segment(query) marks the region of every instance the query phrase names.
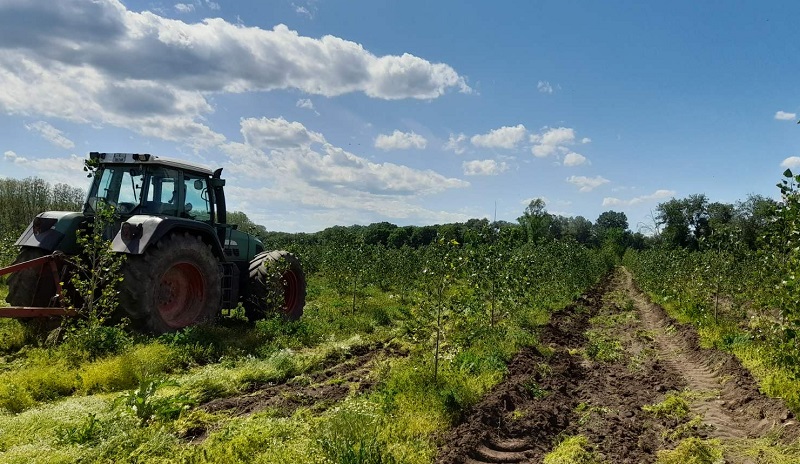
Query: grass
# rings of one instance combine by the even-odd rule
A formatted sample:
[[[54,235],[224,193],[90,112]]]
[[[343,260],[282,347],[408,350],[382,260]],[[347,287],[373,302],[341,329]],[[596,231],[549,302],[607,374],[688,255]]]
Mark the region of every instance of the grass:
[[[592,449],[586,437],[579,435],[565,438],[551,451],[544,456],[543,460],[543,464],[601,464],[602,462],[596,455]]]
[[[235,318],[223,319],[218,325],[193,327],[161,337],[131,336],[109,331],[109,348],[86,345],[80,333],[55,346],[28,343],[19,322],[0,319],[0,353],[6,362],[0,368],[0,462],[296,462],[429,463],[436,457],[437,439],[504,376],[507,364],[521,347],[537,343],[533,331],[548,320],[549,312],[544,305],[501,313],[491,328],[482,312],[483,302],[476,301],[469,308],[444,319],[439,369],[434,381],[431,321],[422,320],[417,305],[425,296],[412,293],[405,305],[390,293],[370,287],[359,291],[355,312],[350,296],[339,296],[327,280],[311,274],[304,318],[292,323],[273,318],[250,326]],[[289,382],[301,389],[309,385],[312,373],[379,345],[401,347],[403,355],[377,360],[367,376],[376,383],[369,392],[352,391],[345,400],[319,408],[299,408],[289,416],[281,411],[266,410],[240,418],[227,413],[208,413],[195,406],[209,400],[241,394],[267,384]],[[187,439],[202,433],[207,438],[199,444],[188,444]],[[563,296],[543,298],[563,302]]]
[[[685,391],[683,392],[668,392],[662,402],[656,404],[643,406],[642,409],[655,417],[662,418],[669,418],[679,420],[686,418],[690,411],[690,406],[688,398],[689,393]]]
[[[680,442],[677,447],[671,450],[662,450],[657,452],[657,464],[722,464],[724,462],[722,447],[720,441],[715,439],[705,440],[695,437],[691,437]]]

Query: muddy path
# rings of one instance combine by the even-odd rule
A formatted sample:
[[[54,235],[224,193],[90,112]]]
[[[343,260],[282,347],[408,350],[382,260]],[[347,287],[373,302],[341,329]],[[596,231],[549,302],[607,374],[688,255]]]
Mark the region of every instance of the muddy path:
[[[627,270],[621,269],[574,303],[553,314],[551,321],[539,331],[540,347],[523,349],[510,364],[507,378],[465,416],[464,421],[453,429],[446,438],[437,458],[437,463],[538,463],[565,438],[579,435],[586,438],[588,448],[598,461],[618,463],[654,463],[658,450],[673,449],[682,438],[693,437],[732,440],[779,434],[787,440],[797,437],[797,425],[781,401],[764,397],[747,371],[729,354],[699,348],[694,329],[673,323],[659,306],[653,304],[637,289]],[[668,395],[683,398],[691,410],[680,416],[654,412],[652,405],[663,404]],[[726,462],[758,462],[727,453]]]

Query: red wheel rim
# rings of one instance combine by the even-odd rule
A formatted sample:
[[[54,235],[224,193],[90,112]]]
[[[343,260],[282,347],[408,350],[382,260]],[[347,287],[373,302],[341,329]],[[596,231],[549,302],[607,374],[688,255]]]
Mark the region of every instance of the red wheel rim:
[[[290,270],[284,273],[282,277],[282,282],[284,289],[284,312],[288,314],[294,309],[298,298],[297,291],[299,284],[299,280],[295,272]]]
[[[175,264],[162,275],[157,292],[157,309],[162,319],[170,328],[181,328],[196,322],[202,310],[205,299],[205,281],[199,269],[191,263],[184,262]]]

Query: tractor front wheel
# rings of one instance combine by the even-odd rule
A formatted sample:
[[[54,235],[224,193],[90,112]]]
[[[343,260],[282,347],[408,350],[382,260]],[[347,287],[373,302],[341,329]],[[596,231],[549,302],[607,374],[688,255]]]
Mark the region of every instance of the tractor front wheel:
[[[297,320],[302,316],[306,295],[306,283],[305,276],[299,261],[294,255],[286,251],[271,251],[258,254],[250,262],[247,295],[244,302],[246,316],[251,321],[262,319],[271,314],[279,314],[289,320]]]

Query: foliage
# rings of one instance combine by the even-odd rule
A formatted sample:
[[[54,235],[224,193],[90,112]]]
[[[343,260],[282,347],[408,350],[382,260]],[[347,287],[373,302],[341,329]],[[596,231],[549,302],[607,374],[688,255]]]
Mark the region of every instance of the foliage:
[[[689,403],[687,400],[685,393],[669,392],[663,401],[656,404],[643,406],[642,409],[656,417],[662,418],[683,419],[689,414]]]
[[[715,439],[704,440],[694,437],[682,440],[674,450],[662,450],[657,453],[657,464],[720,464],[724,462],[720,441]]]
[[[581,435],[567,437],[560,442],[553,450],[546,454],[543,460],[543,464],[599,464],[602,462],[591,449],[586,437]]]
[[[139,420],[140,426],[144,426],[153,421],[164,421],[177,419],[181,412],[188,409],[194,402],[185,394],[162,397],[156,395],[158,388],[167,385],[176,385],[173,383],[169,383],[162,380],[143,380],[137,388],[124,394],[121,398],[122,402]]]
[[[380,423],[380,416],[373,411],[369,404],[362,402],[349,402],[334,410],[316,433],[316,440],[323,454],[330,462],[342,464],[390,464],[396,462],[393,456],[387,452],[387,446],[379,439]]]
[[[96,205],[94,216],[90,221],[87,230],[77,230],[75,238],[82,252],[69,260],[73,266],[70,279],[71,289],[64,295],[70,306],[78,311],[79,318],[67,333],[67,340],[87,351],[92,358],[108,352],[118,352],[129,344],[129,340],[119,328],[111,328],[103,326],[118,308],[118,286],[122,279],[121,267],[125,259],[125,254],[115,253],[111,247],[111,232],[115,219],[115,210],[114,206],[100,202]]]

